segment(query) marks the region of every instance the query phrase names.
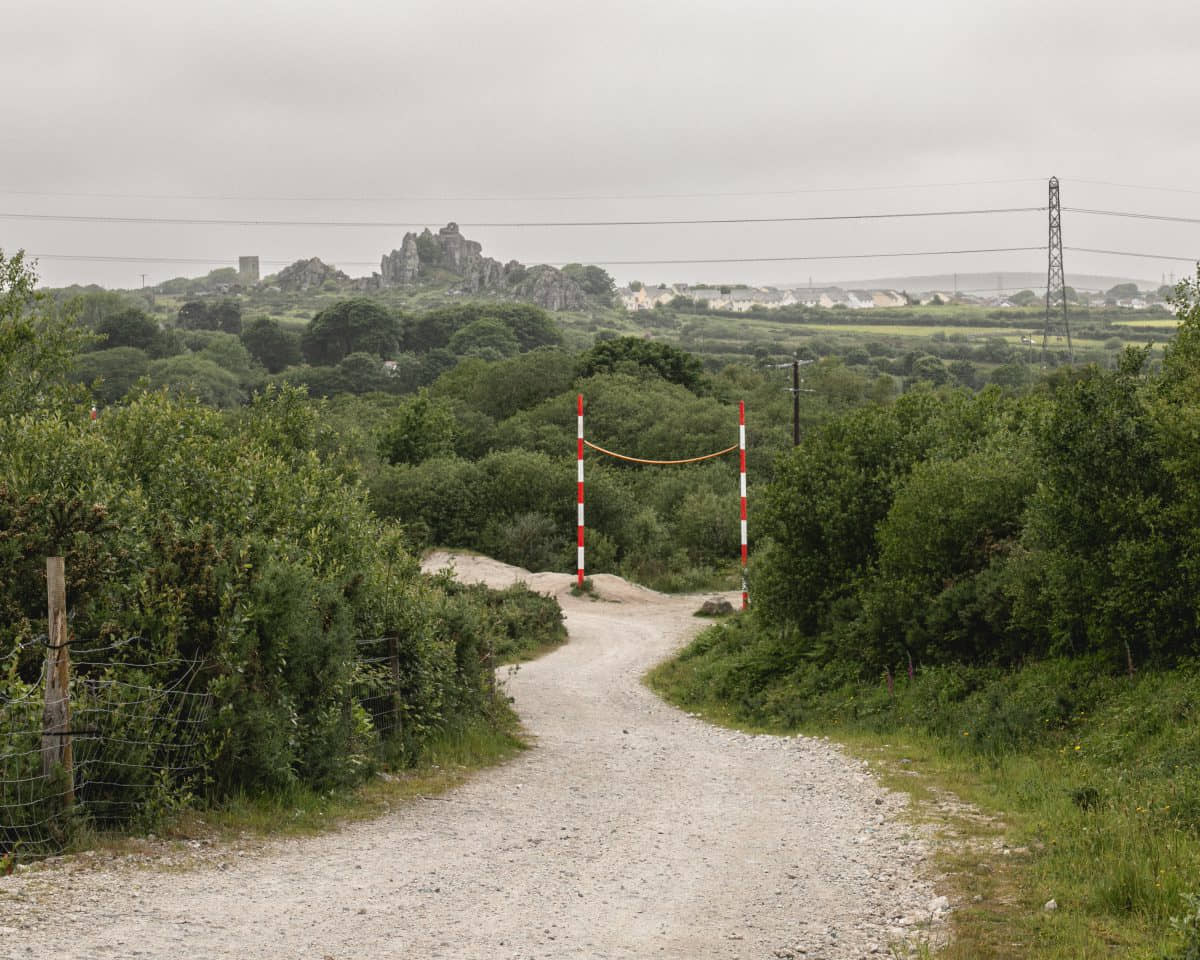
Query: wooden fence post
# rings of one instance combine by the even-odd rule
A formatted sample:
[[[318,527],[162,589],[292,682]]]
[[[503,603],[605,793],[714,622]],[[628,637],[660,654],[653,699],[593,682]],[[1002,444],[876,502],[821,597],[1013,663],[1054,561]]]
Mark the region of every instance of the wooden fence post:
[[[70,698],[69,694],[70,662],[68,639],[64,559],[60,557],[49,557],[46,565],[48,598],[48,640],[45,673],[42,748],[43,775],[50,777],[60,765],[65,777],[64,801],[68,807],[74,805],[73,756],[70,722]]]
[[[401,678],[400,669],[398,639],[395,635],[387,637],[388,655],[391,680],[393,723],[391,733],[394,737],[402,732],[402,709],[403,705],[400,687]]]

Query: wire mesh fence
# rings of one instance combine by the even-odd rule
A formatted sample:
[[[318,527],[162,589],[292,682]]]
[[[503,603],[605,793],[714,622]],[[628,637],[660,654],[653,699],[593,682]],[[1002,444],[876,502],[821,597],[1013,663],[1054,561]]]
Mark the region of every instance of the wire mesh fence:
[[[398,651],[398,638],[390,636],[358,640],[356,654],[355,697],[369,717],[381,741],[390,741],[401,733],[402,705]]]
[[[44,636],[18,647],[0,659],[0,858],[36,859],[61,853],[82,830],[126,829],[152,824],[164,814],[188,802],[201,788],[205,769],[204,744],[212,707],[202,662],[155,656],[152,644],[136,636],[106,645],[70,642],[69,730],[58,730],[48,720],[43,679],[22,681],[11,663],[24,654],[28,676],[31,647],[44,659],[49,640]],[[400,743],[404,719],[399,640],[395,635],[359,640],[355,654],[354,697],[369,720],[382,748],[394,748]],[[62,736],[69,736],[71,764],[58,763]]]
[[[138,637],[103,646],[72,645],[75,657],[69,686],[70,730],[48,730],[44,717],[44,698],[41,686],[10,678],[0,694],[0,857],[38,858],[61,852],[81,828],[108,829],[152,820],[188,796],[203,765],[198,754],[211,703],[197,681],[200,665],[194,661],[148,657]],[[46,758],[59,756],[58,741],[69,736],[71,764],[50,764]]]

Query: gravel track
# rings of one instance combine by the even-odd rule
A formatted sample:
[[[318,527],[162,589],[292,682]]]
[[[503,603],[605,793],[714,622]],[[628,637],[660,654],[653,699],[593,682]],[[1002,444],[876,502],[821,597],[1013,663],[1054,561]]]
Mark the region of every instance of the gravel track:
[[[747,735],[714,727],[662,703],[639,682],[643,673],[700,629],[696,597],[666,597],[603,575],[594,578],[601,600],[571,597],[566,575],[526,573],[480,557],[456,556],[458,576],[503,585],[518,577],[561,598],[571,637],[567,646],[522,667],[505,681],[536,747],[437,799],[411,802],[378,819],[310,838],[292,838],[221,851],[190,864],[76,857],[0,880],[0,956],[8,958],[415,958],[623,958],[853,958],[888,955],[890,945],[938,933],[945,912],[923,868],[928,842],[902,816],[906,800],[881,788],[863,765],[823,740]],[[434,555],[425,566],[441,566],[448,555]]]

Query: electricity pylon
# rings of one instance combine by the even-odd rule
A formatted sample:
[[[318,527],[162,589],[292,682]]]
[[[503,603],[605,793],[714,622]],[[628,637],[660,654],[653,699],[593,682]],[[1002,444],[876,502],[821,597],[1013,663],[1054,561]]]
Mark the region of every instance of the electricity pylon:
[[[1048,341],[1052,334],[1066,337],[1068,364],[1074,359],[1068,319],[1063,264],[1060,191],[1058,177],[1051,177],[1049,181],[1049,211],[1048,272],[1042,356],[1043,364],[1046,359]]]

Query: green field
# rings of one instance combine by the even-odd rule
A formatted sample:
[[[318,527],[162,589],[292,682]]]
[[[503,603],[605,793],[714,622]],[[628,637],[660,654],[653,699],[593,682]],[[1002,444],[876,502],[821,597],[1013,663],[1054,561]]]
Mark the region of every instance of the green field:
[[[1173,317],[1161,318],[1126,320],[1121,320],[1113,321],[1113,326],[1124,327],[1138,327],[1149,328],[1173,331],[1178,325],[1179,321]]]

